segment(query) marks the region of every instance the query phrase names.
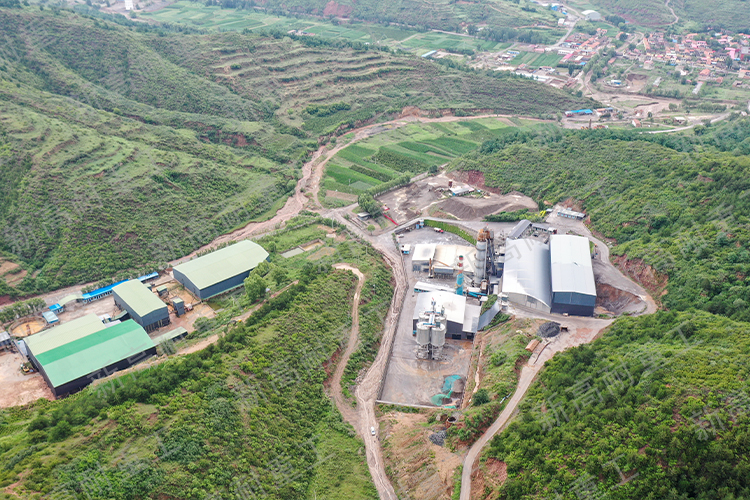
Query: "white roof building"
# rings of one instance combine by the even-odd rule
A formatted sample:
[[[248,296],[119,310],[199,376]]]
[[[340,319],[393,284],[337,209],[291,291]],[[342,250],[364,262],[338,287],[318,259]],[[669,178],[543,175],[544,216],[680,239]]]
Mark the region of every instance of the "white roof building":
[[[510,301],[523,306],[547,312],[551,310],[550,264],[550,253],[548,245],[534,239],[507,239],[506,246],[502,288],[502,292],[507,295]]]
[[[572,235],[551,235],[549,244],[550,250],[551,287],[552,297],[551,312],[555,312],[582,315],[593,315],[596,299],[596,287],[593,272],[590,244],[588,238]]]

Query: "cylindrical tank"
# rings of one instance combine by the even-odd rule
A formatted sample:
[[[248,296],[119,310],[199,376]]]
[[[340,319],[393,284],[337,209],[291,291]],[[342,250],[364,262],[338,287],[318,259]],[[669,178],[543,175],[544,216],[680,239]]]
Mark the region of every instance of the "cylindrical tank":
[[[476,247],[475,266],[475,272],[474,274],[475,280],[481,280],[485,278],[485,274],[487,254],[487,241],[486,240],[482,241],[477,241]]]
[[[446,333],[447,329],[446,322],[442,322],[440,326],[432,328],[430,339],[430,343],[435,347],[442,347],[445,343]]]
[[[431,329],[429,325],[425,323],[418,323],[417,327],[417,331],[416,340],[419,346],[427,346],[430,342],[430,333]]]
[[[423,312],[419,314],[419,322],[430,323],[430,314],[427,313],[427,312]]]

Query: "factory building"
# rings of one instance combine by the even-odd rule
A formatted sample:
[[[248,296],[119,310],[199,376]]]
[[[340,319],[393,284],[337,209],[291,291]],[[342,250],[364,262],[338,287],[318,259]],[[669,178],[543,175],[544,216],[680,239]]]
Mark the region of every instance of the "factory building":
[[[525,219],[518,222],[510,232],[506,238],[510,240],[515,240],[523,237],[526,232],[531,226],[531,222]]]
[[[244,280],[254,268],[263,261],[268,259],[269,255],[260,245],[249,240],[244,240],[237,243],[174,267],[173,273],[175,278],[197,297],[203,300],[243,285]]]
[[[430,261],[434,259],[437,244],[416,244],[413,249],[412,256],[412,268],[413,272],[428,272]]]
[[[99,378],[105,377],[156,354],[156,347],[143,328],[131,320],[126,321],[107,327],[94,313],[47,330],[24,338],[29,359],[42,375],[56,397],[62,396],[79,390]]]
[[[550,262],[550,253],[548,245],[534,239],[508,239],[506,243],[502,290],[511,302],[544,312],[551,312]]]
[[[473,340],[478,328],[478,323],[481,309],[479,305],[468,304],[465,296],[443,291],[435,291],[428,293],[418,293],[417,300],[413,317],[413,331],[417,332],[417,325],[420,321],[420,314],[432,310],[432,301],[434,300],[439,308],[444,309],[442,314],[446,319],[446,338],[460,340]]]
[[[131,318],[148,332],[155,330],[170,323],[169,313],[167,305],[154,294],[148,287],[138,280],[131,280],[116,286],[113,290],[114,301],[117,307],[128,312]]]
[[[583,237],[571,235],[552,235],[549,242],[551,278],[551,291],[552,295],[551,312],[556,313],[564,313],[583,316],[593,316],[596,300],[596,289],[591,258],[591,252],[588,239]]]

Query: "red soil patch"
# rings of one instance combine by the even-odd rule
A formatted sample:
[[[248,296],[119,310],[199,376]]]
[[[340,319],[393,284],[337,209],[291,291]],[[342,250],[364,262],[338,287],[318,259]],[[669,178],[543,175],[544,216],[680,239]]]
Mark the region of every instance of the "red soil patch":
[[[339,4],[332,0],[326,4],[323,13],[324,16],[347,17],[352,13],[352,7]]]
[[[629,260],[625,254],[620,256],[613,256],[612,261],[624,274],[643,286],[654,297],[662,296],[666,288],[669,276],[656,272],[651,265],[646,265],[642,259],[637,259]]]

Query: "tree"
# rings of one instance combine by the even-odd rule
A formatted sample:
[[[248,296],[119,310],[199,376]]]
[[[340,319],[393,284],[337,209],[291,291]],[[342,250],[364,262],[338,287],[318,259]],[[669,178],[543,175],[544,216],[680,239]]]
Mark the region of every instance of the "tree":
[[[380,204],[375,200],[373,196],[367,193],[361,193],[358,198],[358,203],[361,209],[369,213],[372,217],[376,217],[382,214],[382,209]]]
[[[267,286],[265,280],[260,276],[255,274],[251,274],[244,282],[245,289],[248,299],[252,302],[256,301],[265,295],[266,288]]]
[[[668,107],[670,111],[677,111],[678,107],[679,106],[675,103],[669,103],[669,105]]]
[[[285,268],[279,267],[275,267],[271,273],[271,277],[278,287],[282,283],[288,280],[288,273]]]
[[[489,402],[490,400],[488,393],[486,389],[483,388],[478,390],[472,398],[472,402],[473,406],[480,406]]]
[[[367,226],[367,230],[372,236],[373,231],[377,228],[372,224],[371,224]]]

